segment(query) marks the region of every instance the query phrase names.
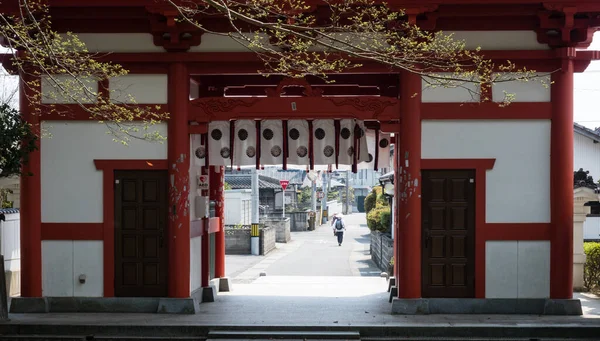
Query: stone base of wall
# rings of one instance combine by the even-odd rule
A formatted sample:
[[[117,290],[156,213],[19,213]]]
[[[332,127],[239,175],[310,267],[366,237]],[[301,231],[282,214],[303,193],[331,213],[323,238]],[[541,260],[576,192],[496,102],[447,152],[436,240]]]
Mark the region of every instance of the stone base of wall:
[[[7,292],[9,296],[19,296],[20,294],[20,271],[12,271],[8,270],[10,271],[5,271],[5,277]]]
[[[371,258],[376,265],[383,271],[388,272],[390,268],[390,262],[393,256],[393,241],[388,234],[384,234],[378,231],[371,231]]]
[[[251,254],[251,231],[250,226],[244,225],[242,228],[225,226],[225,253],[232,255],[246,255]],[[264,255],[276,248],[276,227],[266,227],[262,226],[260,230],[259,245],[259,254]]]
[[[276,243],[286,243],[291,240],[290,225],[290,218],[288,217],[285,218],[281,217],[268,217],[260,221],[267,227],[274,227],[276,230]]]
[[[276,248],[276,228],[272,227],[266,227],[260,230],[260,234],[259,247],[260,245],[259,254],[264,256]]]

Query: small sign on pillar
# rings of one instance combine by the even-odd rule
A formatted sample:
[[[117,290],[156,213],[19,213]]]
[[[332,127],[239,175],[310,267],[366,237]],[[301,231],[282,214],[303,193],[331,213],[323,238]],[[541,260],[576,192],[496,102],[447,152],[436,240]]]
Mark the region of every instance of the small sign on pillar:
[[[198,177],[198,190],[208,190],[209,188],[208,176],[206,175],[201,175],[199,176]]]

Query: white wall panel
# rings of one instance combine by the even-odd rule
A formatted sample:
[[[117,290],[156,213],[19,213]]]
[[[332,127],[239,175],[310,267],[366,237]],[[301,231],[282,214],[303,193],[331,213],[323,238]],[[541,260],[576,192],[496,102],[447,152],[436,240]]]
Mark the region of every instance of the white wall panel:
[[[42,296],[56,297],[73,296],[74,283],[73,278],[73,241],[42,241]]]
[[[247,44],[242,40],[243,44],[229,37],[216,34],[206,33],[202,35],[202,40],[200,45],[191,47],[189,52],[248,52]],[[261,35],[260,42],[263,44],[270,46],[268,43],[269,39],[267,35]],[[248,38],[254,40],[254,33],[248,33]]]
[[[424,103],[451,103],[474,102],[479,102],[479,97],[480,87],[478,83],[463,81],[465,82],[453,81],[441,81],[449,83],[447,87],[437,85],[440,81],[433,78],[422,77],[422,96],[421,101]],[[458,77],[450,73],[439,73],[438,77],[446,77],[450,79]]]
[[[516,241],[486,241],[486,251],[485,261],[486,265],[485,282],[485,298],[516,298],[518,294],[518,284],[517,280],[518,272],[518,245]]]
[[[42,241],[42,296],[57,297],[73,296],[92,297],[103,297],[103,241],[66,241]],[[86,284],[80,284],[79,280],[79,274],[86,274]]]
[[[587,217],[583,225],[583,236],[584,240],[600,240],[600,217]]]
[[[42,103],[60,103],[64,104],[75,103],[95,103],[97,100],[98,86],[98,82],[96,79],[88,78],[81,78],[77,79],[67,75],[54,75],[51,77],[47,75],[42,75],[41,87],[42,93]]]
[[[201,237],[190,238],[190,292],[194,292],[196,290],[201,287]]]
[[[594,181],[600,180],[600,143],[596,143],[591,139],[576,132],[574,134],[574,171],[580,170],[578,169],[582,167],[584,171],[590,171],[589,175],[593,177]]]
[[[104,292],[103,269],[103,241],[73,241],[73,283],[74,291],[73,296],[92,297],[102,297]],[[79,275],[86,275],[86,281],[83,285],[79,281]]]
[[[93,52],[166,52],[161,46],[155,46],[153,42],[153,36],[148,33],[77,33],[77,37],[83,42],[84,42],[88,51]]]
[[[550,278],[550,241],[486,241],[486,283],[485,294],[486,298],[549,298]]]
[[[506,73],[499,76],[498,81],[492,84],[492,99],[496,102],[501,102],[507,99],[507,95],[511,96],[510,98],[511,102],[551,102],[551,86],[550,76],[546,74],[536,73],[534,77],[526,81],[520,81],[516,80],[512,81],[507,81],[510,79],[514,79],[521,76],[517,74]]]
[[[20,271],[20,213],[15,213],[13,214],[5,214],[5,221],[0,221],[0,230],[2,247],[1,251],[4,256],[5,266],[5,271]]]
[[[47,129],[53,136],[43,138],[41,142],[41,206],[42,222],[103,222],[102,197],[102,171],[96,170],[93,159],[167,159],[167,143],[150,142],[133,139],[128,146],[124,146],[112,140],[112,136],[107,133],[107,126],[96,122],[77,122],[47,121],[42,123],[43,129]],[[162,124],[155,126],[164,137],[167,133],[166,124]]]
[[[484,50],[546,50],[551,48],[546,44],[542,44],[537,41],[537,32],[521,30],[522,31],[446,31],[441,34],[452,34],[452,38],[457,41],[465,41],[465,49],[475,49],[479,47]]]
[[[544,120],[478,120],[425,120],[422,124],[422,158],[427,159],[450,158],[496,158],[495,168],[487,172],[486,183],[486,222],[495,223],[508,222],[535,222],[546,223],[550,221],[550,120]]]
[[[110,99],[112,102],[145,104],[166,104],[168,101],[168,76],[165,74],[131,74],[109,79]]]
[[[548,298],[550,294],[550,241],[518,241],[518,298]]]

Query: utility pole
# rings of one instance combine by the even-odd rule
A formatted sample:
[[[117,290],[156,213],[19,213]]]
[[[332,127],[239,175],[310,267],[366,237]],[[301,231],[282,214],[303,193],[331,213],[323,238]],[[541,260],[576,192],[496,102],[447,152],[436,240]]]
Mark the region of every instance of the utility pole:
[[[325,170],[323,173],[323,180],[322,184],[323,196],[321,206],[322,218],[322,223],[323,223],[327,222],[328,218],[327,216],[324,216],[325,211],[327,208],[328,186],[328,174]]]
[[[346,201],[346,210],[345,214],[347,215],[351,213],[350,203],[350,199],[349,195],[350,191],[349,192],[350,187],[349,178],[349,170],[347,170],[346,173]]]
[[[252,204],[251,221],[252,225],[251,234],[251,255],[259,255],[259,234],[258,230],[259,222],[259,176],[257,168],[252,168],[251,173],[251,190]]]

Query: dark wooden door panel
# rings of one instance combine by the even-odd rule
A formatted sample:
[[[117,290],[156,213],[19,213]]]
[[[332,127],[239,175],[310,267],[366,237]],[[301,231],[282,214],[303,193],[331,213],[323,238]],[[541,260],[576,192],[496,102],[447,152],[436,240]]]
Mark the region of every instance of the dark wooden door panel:
[[[167,218],[167,171],[115,171],[115,295],[123,297],[165,297],[167,293],[167,248],[166,244]]]
[[[474,297],[475,213],[475,172],[471,170],[423,170],[422,175],[422,275],[422,297]]]

